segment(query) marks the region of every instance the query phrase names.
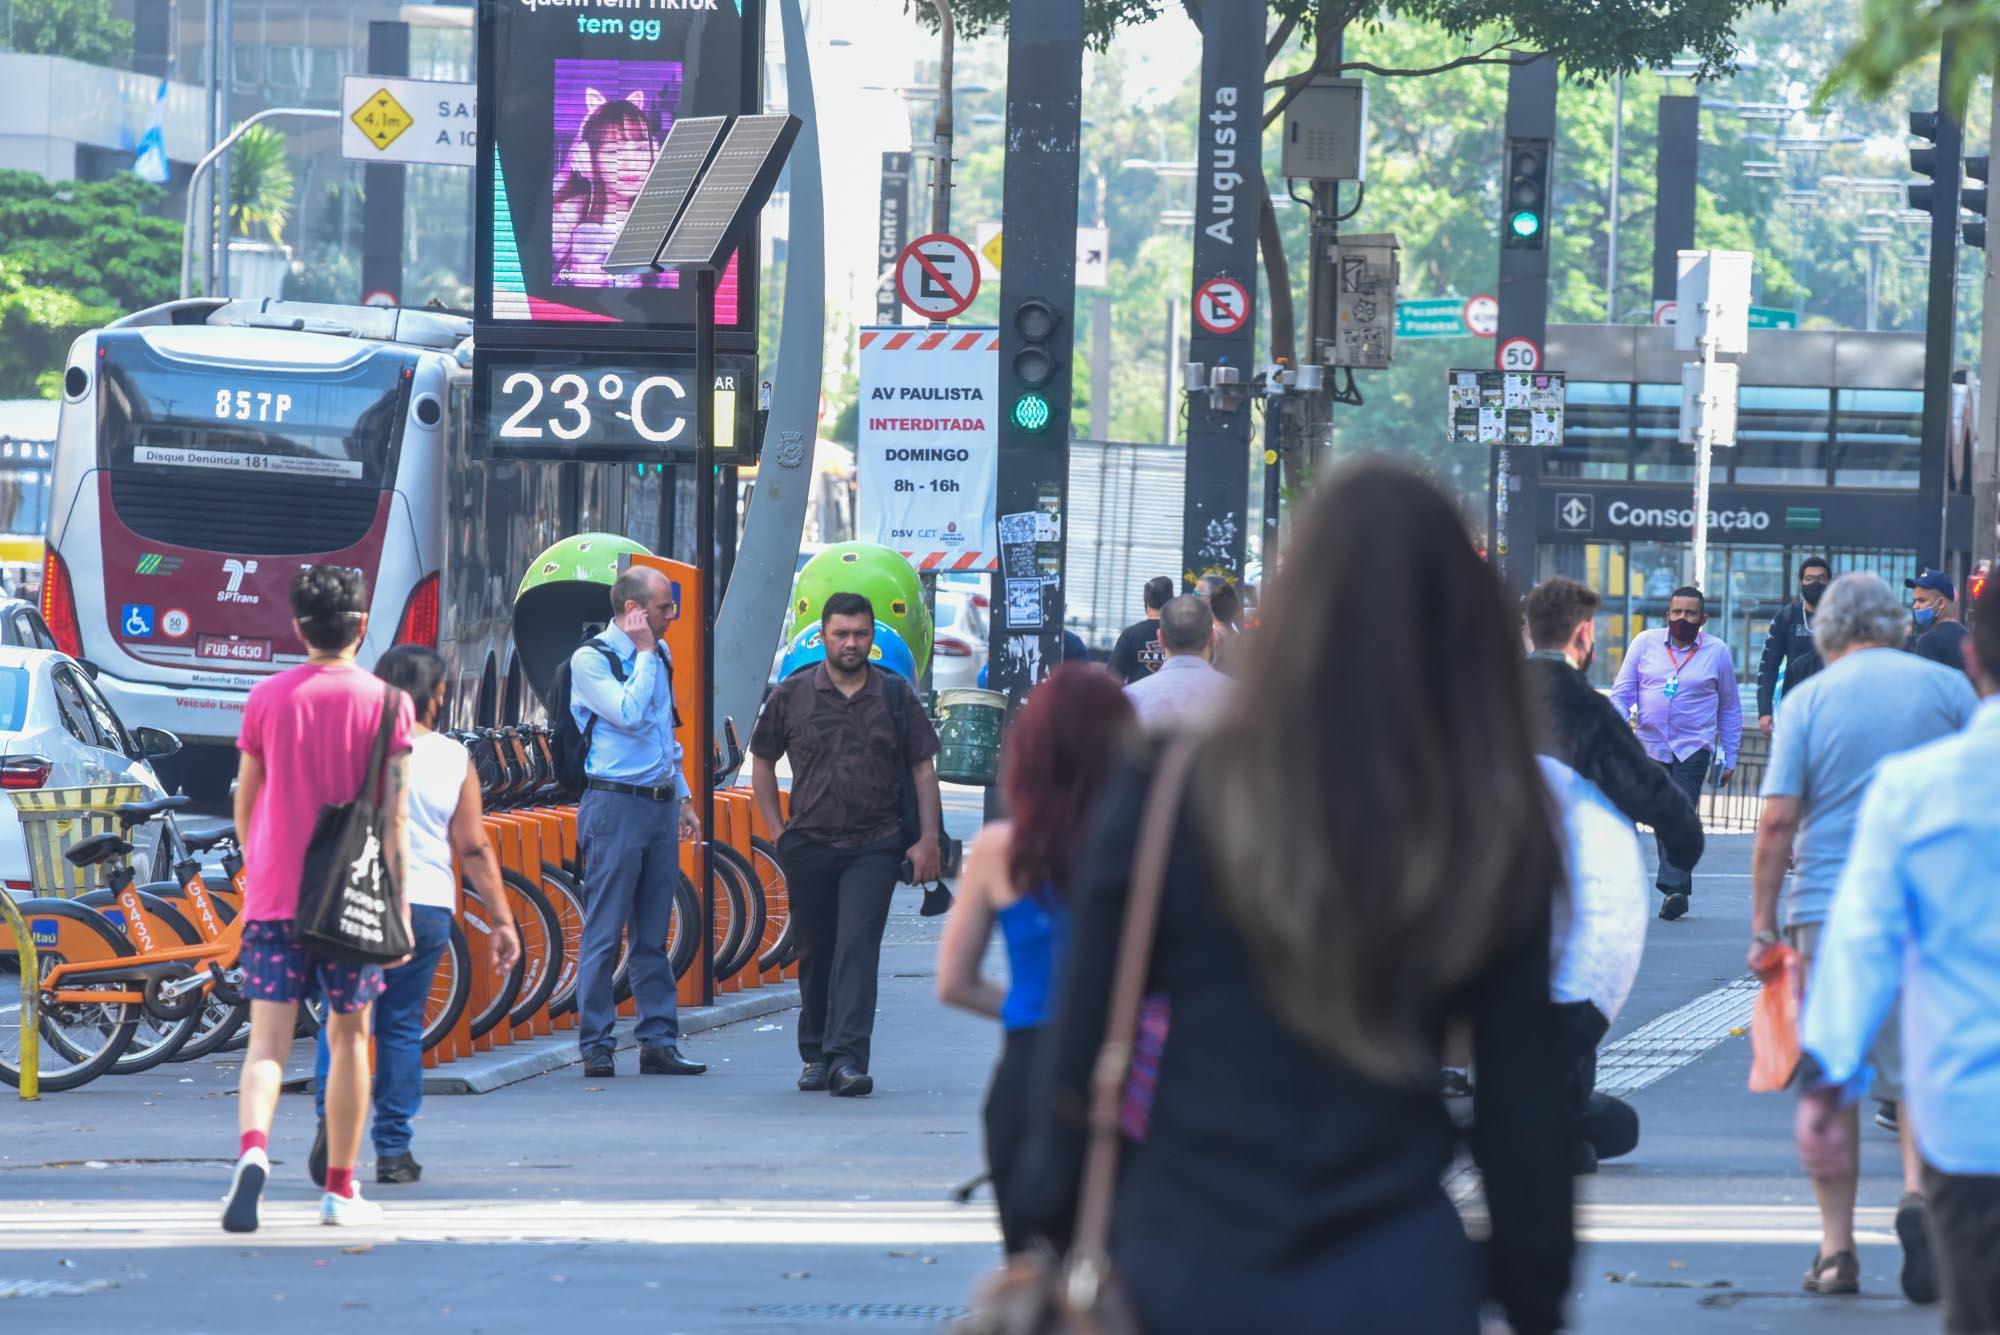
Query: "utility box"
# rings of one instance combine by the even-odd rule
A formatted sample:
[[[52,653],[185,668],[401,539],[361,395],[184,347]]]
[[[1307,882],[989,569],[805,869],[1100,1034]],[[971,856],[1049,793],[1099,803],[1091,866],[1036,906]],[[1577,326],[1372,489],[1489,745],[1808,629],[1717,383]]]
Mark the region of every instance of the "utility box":
[[[1680,444],[1699,445],[1705,430],[1710,445],[1722,448],[1737,444],[1737,414],[1740,367],[1734,363],[1687,363],[1683,367],[1679,437]]]
[[[1365,179],[1367,120],[1367,91],[1361,80],[1323,76],[1313,79],[1285,109],[1281,137],[1281,172],[1286,179],[1316,181],[1360,181]]]
[[[1323,276],[1322,283],[1334,291],[1334,316],[1331,345],[1326,351],[1325,362],[1329,365],[1358,369],[1387,369],[1392,360],[1399,275],[1398,242],[1393,233],[1341,235],[1329,251],[1331,272]]]
[[[1696,351],[1704,334],[1715,338],[1717,354],[1743,354],[1748,352],[1748,322],[1751,293],[1752,257],[1747,251],[1678,251],[1678,276],[1674,327],[1676,350]]]

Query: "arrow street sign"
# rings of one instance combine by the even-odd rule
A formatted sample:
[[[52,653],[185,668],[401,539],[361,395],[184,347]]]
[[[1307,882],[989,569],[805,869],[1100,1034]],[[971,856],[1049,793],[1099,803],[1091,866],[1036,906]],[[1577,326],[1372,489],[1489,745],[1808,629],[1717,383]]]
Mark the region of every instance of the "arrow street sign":
[[[980,288],[979,264],[970,247],[961,240],[946,234],[930,234],[912,241],[903,251],[897,266],[897,290],[902,301],[914,311],[932,320],[950,320],[970,307]]]
[[[1109,251],[1109,228],[1080,226],[1077,230],[1076,286],[1081,289],[1103,289],[1108,287]],[[985,278],[997,278],[1001,270],[1004,248],[1004,232],[1001,223],[981,222],[976,225],[975,236]]]

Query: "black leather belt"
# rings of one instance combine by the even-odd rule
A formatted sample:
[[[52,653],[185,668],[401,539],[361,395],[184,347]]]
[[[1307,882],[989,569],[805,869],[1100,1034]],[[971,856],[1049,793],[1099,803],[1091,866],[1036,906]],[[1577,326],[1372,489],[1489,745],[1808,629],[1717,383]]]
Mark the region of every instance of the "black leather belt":
[[[678,789],[673,786],[648,787],[601,779],[591,778],[586,781],[586,789],[631,796],[664,803],[678,800]]]

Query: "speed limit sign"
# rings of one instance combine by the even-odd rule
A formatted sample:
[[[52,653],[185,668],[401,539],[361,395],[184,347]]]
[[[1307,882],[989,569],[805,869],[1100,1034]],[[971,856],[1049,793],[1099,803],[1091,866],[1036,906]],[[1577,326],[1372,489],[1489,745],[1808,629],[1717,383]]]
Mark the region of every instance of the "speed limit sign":
[[[1503,341],[1498,347],[1496,364],[1499,370],[1513,372],[1531,372],[1540,369],[1542,362],[1542,351],[1534,341],[1526,337],[1516,336]]]

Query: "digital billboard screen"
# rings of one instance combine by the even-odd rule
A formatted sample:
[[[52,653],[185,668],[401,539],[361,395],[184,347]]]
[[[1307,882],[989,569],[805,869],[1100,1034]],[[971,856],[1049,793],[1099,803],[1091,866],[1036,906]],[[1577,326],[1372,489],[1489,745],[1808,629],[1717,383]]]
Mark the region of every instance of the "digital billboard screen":
[[[605,263],[668,132],[681,117],[742,114],[759,110],[757,0],[480,0],[481,258],[477,319],[489,334],[509,327],[621,325],[652,330],[693,329],[694,283],[678,273],[614,272]],[[746,239],[750,264],[733,255],[719,277],[716,314],[719,331],[755,331],[755,236]]]

